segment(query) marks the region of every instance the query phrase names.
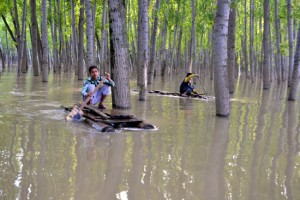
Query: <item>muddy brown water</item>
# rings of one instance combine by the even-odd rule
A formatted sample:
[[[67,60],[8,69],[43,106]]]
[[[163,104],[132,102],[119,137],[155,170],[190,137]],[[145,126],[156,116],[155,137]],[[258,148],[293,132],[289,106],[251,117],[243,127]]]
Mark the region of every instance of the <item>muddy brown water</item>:
[[[300,199],[300,148],[299,95],[295,102],[286,102],[287,89],[285,85],[279,86],[274,83],[270,91],[263,91],[259,80],[253,84],[241,78],[237,81],[236,92],[231,98],[231,114],[229,118],[219,118],[215,116],[215,106],[213,98],[206,101],[194,99],[163,96],[148,94],[145,102],[138,101],[138,93],[134,92],[136,81],[131,81],[131,100],[132,108],[123,112],[132,114],[156,126],[158,130],[150,131],[124,130],[112,134],[100,133],[95,129],[81,122],[73,122],[67,123],[63,120],[66,114],[60,105],[70,105],[81,100],[79,93],[82,83],[71,74],[49,75],[49,83],[42,83],[41,78],[30,75],[23,75],[17,80],[14,72],[3,72],[0,81],[0,199],[64,199],[90,200],[97,199],[109,200],[114,199],[196,199],[211,200],[228,199],[248,200],[259,199],[267,200],[286,199]],[[157,78],[149,90],[155,89],[176,92],[183,76],[176,76],[172,78]],[[209,95],[213,96],[213,87],[210,80],[202,79],[203,84]],[[111,109],[111,95],[105,103]],[[201,91],[201,85],[196,82],[196,90]]]

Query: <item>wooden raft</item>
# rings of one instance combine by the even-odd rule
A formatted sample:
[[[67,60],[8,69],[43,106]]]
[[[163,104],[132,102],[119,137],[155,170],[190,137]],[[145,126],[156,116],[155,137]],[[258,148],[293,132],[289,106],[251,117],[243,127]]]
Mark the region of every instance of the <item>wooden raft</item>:
[[[93,127],[102,132],[114,132],[116,128],[117,129],[124,128],[129,128],[148,129],[152,129],[156,128],[153,125],[145,123],[143,120],[137,118],[133,115],[129,115],[121,113],[121,111],[111,110],[106,109],[104,110],[100,110],[94,106],[86,105],[83,110],[83,117],[85,118],[84,121]],[[64,107],[65,110],[69,111],[73,108],[71,107]]]
[[[190,95],[185,97],[181,95],[180,94],[180,93],[173,92],[163,91],[155,90],[150,91],[148,92],[151,93],[162,95],[176,96],[180,97],[189,98],[207,99],[208,99],[208,96],[206,96],[203,94],[190,94]]]

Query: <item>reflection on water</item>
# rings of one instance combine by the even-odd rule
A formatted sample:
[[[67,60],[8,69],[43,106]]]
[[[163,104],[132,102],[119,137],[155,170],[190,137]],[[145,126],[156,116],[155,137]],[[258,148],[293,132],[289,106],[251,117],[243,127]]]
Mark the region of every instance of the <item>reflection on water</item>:
[[[138,93],[132,92],[132,108],[126,112],[137,116],[158,127],[157,131],[144,131],[128,130],[110,134],[99,133],[96,129],[81,122],[66,123],[63,119],[66,113],[59,106],[70,105],[80,101],[79,91],[82,84],[73,74],[50,75],[48,83],[41,83],[41,77],[33,77],[29,74],[16,81],[13,72],[3,72],[0,81],[0,199],[105,199],[250,199],[300,199],[299,122],[299,97],[296,102],[286,102],[287,87],[274,85],[270,91],[262,91],[259,79],[253,84],[241,78],[236,86],[236,93],[231,96],[231,116],[224,119],[215,117],[214,101],[203,101],[187,98],[178,98],[155,95],[148,95],[145,102],[138,101]],[[151,91],[155,89],[177,92],[182,77],[165,78],[162,83],[159,76],[151,87]],[[212,96],[211,79],[203,80],[204,86]],[[106,103],[111,107],[111,96]],[[200,85],[196,85],[196,89],[201,90]],[[132,88],[136,87],[132,80]]]

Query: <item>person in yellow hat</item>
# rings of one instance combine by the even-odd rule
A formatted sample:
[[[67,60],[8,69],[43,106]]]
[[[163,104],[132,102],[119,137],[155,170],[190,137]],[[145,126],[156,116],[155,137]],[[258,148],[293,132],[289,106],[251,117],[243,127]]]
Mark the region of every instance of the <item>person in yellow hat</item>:
[[[187,73],[186,77],[182,82],[180,86],[180,95],[185,97],[193,95],[197,95],[198,94],[197,91],[194,90],[194,87],[191,80],[195,77],[199,77],[199,75],[198,74],[188,73]]]

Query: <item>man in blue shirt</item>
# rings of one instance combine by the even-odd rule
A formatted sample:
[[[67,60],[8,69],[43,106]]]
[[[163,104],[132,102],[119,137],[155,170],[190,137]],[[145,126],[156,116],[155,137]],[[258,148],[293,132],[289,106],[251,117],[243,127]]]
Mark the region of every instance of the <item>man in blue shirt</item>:
[[[95,66],[90,66],[89,69],[89,77],[84,81],[83,86],[81,92],[82,97],[83,95],[83,99],[84,101],[87,97],[91,96],[91,100],[87,103],[89,104],[96,105],[99,101],[98,108],[101,109],[106,109],[106,108],[103,104],[104,100],[106,99],[107,95],[111,94],[111,87],[114,87],[115,85],[114,81],[111,79],[109,74],[105,72],[103,76],[99,76],[99,72],[97,67]],[[104,82],[102,87],[92,96],[92,92],[99,83],[103,78],[107,79]]]

